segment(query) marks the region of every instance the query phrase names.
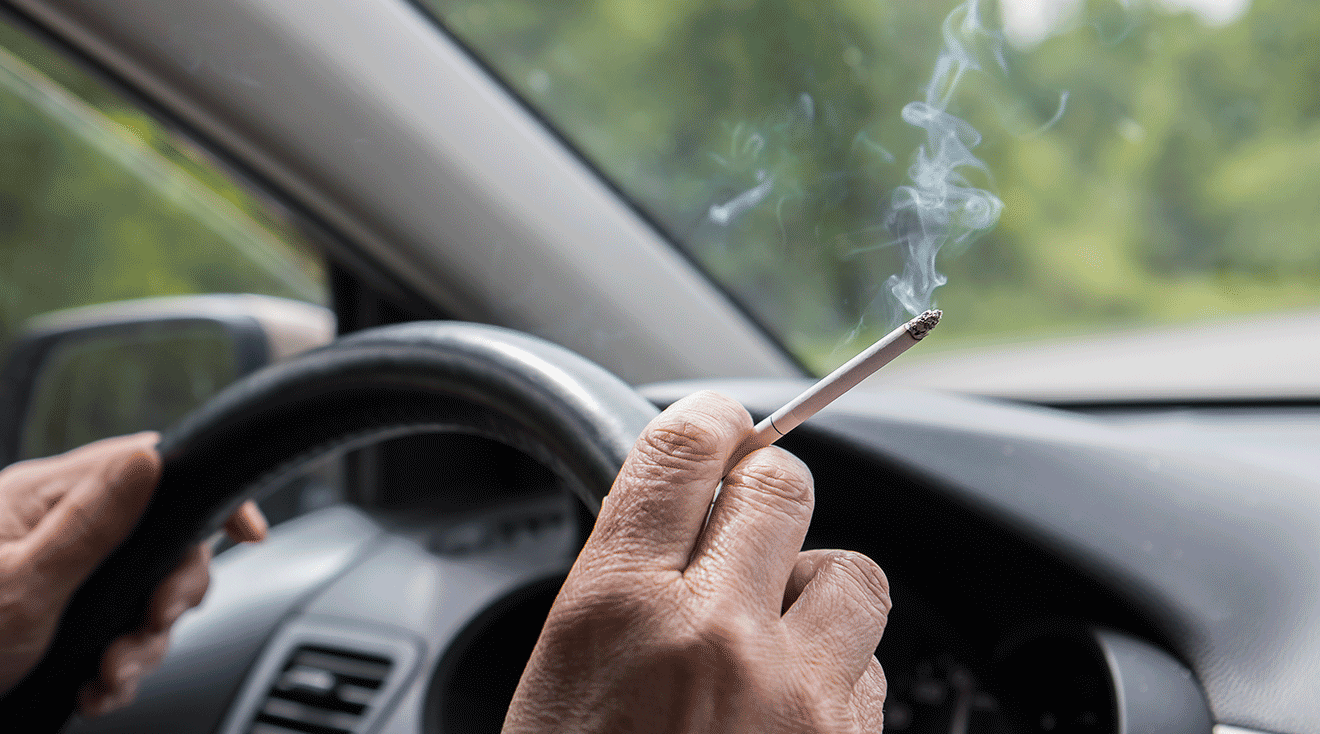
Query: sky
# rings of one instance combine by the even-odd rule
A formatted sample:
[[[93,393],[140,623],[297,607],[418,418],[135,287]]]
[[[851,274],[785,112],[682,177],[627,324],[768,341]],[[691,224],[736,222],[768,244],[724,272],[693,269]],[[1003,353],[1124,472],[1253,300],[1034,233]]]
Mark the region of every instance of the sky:
[[[1019,46],[1031,46],[1052,34],[1066,29],[1072,24],[1085,0],[1000,0],[1005,32],[1009,40]],[[1219,26],[1228,24],[1240,17],[1249,7],[1251,0],[1150,0],[1169,12],[1192,12],[1208,25]],[[1126,4],[1142,0],[1118,0]]]

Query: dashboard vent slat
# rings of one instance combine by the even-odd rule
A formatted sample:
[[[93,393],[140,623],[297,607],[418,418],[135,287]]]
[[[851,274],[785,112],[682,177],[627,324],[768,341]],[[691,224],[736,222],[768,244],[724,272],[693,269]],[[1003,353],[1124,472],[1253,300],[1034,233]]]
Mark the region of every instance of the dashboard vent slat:
[[[374,680],[377,687],[386,678],[390,668],[390,661],[378,659],[369,659],[304,648],[295,654],[293,663],[310,668],[325,670],[342,676]]]
[[[248,734],[358,734],[365,715],[388,677],[393,663],[388,659],[346,651],[314,647],[300,647],[290,655],[259,708]]]
[[[277,725],[263,722],[256,722],[250,730],[251,734],[305,734],[303,731],[292,729]]]

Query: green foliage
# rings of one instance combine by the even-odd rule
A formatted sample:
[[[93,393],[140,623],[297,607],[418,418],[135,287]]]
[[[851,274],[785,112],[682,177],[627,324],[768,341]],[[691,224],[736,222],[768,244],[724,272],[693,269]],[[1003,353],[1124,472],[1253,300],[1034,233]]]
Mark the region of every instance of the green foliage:
[[[1039,335],[1191,320],[1320,304],[1320,86],[1320,17],[1306,0],[1256,0],[1247,15],[1220,29],[1206,26],[1189,14],[1170,14],[1148,5],[1101,0],[1088,3],[1074,28],[1028,48],[1007,47],[1005,72],[988,63],[963,81],[950,108],[986,136],[978,152],[991,174],[975,182],[992,188],[1007,205],[997,229],[968,248],[945,248],[938,263],[950,280],[935,296],[947,313],[939,341],[948,345],[1026,330]],[[864,0],[744,0],[653,2],[642,0],[427,0],[444,24],[471,47],[809,364],[823,371],[847,358],[889,324],[876,299],[883,280],[903,267],[884,219],[890,191],[904,183],[920,134],[898,116],[904,104],[921,97],[940,48],[940,23],[955,3]],[[765,194],[721,226],[710,211],[764,185]],[[1049,127],[1065,90],[1069,94],[1063,115]],[[991,5],[982,14],[992,26],[999,16]]]
[[[7,339],[29,316],[56,309],[136,297],[211,292],[252,292],[322,302],[327,295],[320,260],[270,205],[239,186],[214,163],[136,107],[58,55],[9,26],[0,23],[0,343]]]

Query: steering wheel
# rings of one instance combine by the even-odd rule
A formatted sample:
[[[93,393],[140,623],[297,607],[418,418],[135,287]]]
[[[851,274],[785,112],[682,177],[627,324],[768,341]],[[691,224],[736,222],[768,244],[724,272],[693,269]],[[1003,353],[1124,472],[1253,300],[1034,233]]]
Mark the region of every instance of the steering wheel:
[[[213,534],[242,502],[280,484],[320,458],[392,438],[421,433],[467,433],[493,439],[521,450],[544,464],[595,513],[638,435],[658,411],[629,386],[601,367],[557,345],[507,329],[457,322],[413,322],[359,332],[279,365],[268,367],[228,387],[164,434],[159,446],[164,462],[162,479],[143,517],[129,538],[89,577],[70,602],[49,651],[36,668],[0,701],[0,721],[20,732],[58,731],[75,710],[78,686],[95,676],[104,651],[114,639],[140,625],[154,589],[182,558],[188,548]]]

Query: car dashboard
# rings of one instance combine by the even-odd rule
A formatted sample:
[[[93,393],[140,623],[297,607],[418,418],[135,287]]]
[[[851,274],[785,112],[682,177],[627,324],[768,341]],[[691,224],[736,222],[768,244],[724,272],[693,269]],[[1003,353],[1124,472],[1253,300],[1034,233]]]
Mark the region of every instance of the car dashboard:
[[[1319,405],[1236,408],[1084,406],[1067,410],[935,392],[855,391],[780,442],[810,465],[816,482],[816,512],[806,546],[850,548],[875,557],[890,578],[894,606],[878,654],[887,675],[886,730],[898,732],[1158,732],[1256,731],[1289,734],[1320,730],[1320,518]],[[271,734],[295,732],[495,732],[555,592],[591,526],[591,518],[547,473],[497,447],[442,436],[416,439],[393,452],[395,492],[370,505],[329,507],[278,526],[265,544],[228,550],[216,559],[211,593],[200,609],[181,620],[166,664],[146,682],[136,705],[104,719],[75,722],[73,732],[143,731],[168,723],[171,731]],[[744,402],[755,416],[767,414],[802,388],[800,380],[752,380],[651,385],[642,392],[661,407],[698,388],[716,389]]]

